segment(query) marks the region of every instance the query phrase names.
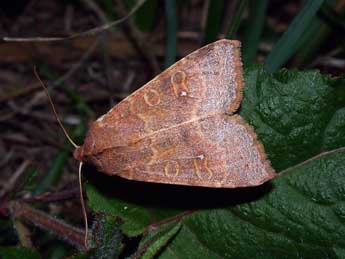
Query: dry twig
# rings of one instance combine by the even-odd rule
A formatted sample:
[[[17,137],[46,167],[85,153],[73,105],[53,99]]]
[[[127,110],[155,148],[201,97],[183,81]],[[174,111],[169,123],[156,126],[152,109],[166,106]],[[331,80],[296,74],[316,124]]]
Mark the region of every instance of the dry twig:
[[[0,197],[2,197],[7,193],[11,191],[16,185],[20,176],[24,173],[27,168],[31,163],[29,160],[25,160],[17,169],[13,174],[10,179],[5,182],[7,183],[3,185],[1,190],[0,191]]]
[[[3,37],[2,40],[8,42],[44,42],[61,41],[73,39],[78,37],[89,36],[94,35],[109,29],[112,27],[117,25],[127,20],[132,15],[143,5],[146,0],[139,0],[136,5],[132,8],[128,14],[121,18],[117,20],[91,29],[86,31],[70,35],[71,36],[63,37],[30,37],[26,38],[16,37]]]

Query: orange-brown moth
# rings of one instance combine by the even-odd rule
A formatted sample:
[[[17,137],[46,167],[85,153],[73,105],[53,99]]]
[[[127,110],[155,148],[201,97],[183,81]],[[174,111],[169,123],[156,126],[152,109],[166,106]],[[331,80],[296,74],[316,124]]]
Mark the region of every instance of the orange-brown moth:
[[[107,113],[92,123],[83,145],[75,149],[74,156],[77,160],[95,165],[98,170],[109,175],[117,175],[124,178],[142,181],[195,186],[233,188],[259,185],[276,176],[266,157],[262,144],[258,141],[254,130],[238,115],[234,115],[242,100],[242,91],[244,87],[240,54],[240,42],[232,40],[219,40],[192,53],[176,63],[118,104]]]

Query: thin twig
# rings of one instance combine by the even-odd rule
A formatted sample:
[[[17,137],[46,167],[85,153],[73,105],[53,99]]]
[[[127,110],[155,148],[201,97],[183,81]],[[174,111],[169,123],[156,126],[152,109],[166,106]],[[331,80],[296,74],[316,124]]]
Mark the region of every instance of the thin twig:
[[[0,97],[0,103],[23,96],[31,93],[40,89],[41,89],[40,85],[39,84],[35,84],[33,85],[32,85],[23,89],[21,89],[12,93]]]
[[[7,153],[1,158],[0,163],[0,169],[6,165],[7,165],[7,164],[10,160],[12,157],[14,153],[14,151],[12,148],[9,152],[5,152]],[[7,182],[7,178],[5,181]]]
[[[71,36],[63,37],[30,37],[26,38],[16,37],[3,37],[2,40],[8,42],[44,42],[61,41],[73,39],[78,37],[89,36],[94,35],[109,29],[112,27],[117,25],[125,21],[130,17],[143,5],[146,0],[139,0],[136,5],[132,8],[128,14],[121,18],[112,22],[96,27],[86,31],[70,35]]]
[[[7,193],[11,191],[17,183],[20,176],[24,173],[27,168],[31,163],[31,161],[27,160],[25,160],[17,169],[12,175],[10,178],[2,188],[0,192],[0,197],[2,197]]]
[[[26,198],[22,198],[21,201],[26,203],[45,202],[58,202],[72,199],[76,199],[80,197],[79,190],[79,188],[71,188],[73,189],[64,190],[59,192],[51,193],[46,193],[39,195],[31,197]]]
[[[136,74],[136,73],[131,70],[130,70],[125,82],[124,83],[122,89],[122,93],[126,94],[130,93],[130,87],[132,84],[135,78]]]
[[[31,234],[29,230],[19,219],[15,219],[14,222],[14,226],[18,235],[18,240],[19,238],[20,243],[23,247],[32,248],[34,248],[33,244],[31,240]]]

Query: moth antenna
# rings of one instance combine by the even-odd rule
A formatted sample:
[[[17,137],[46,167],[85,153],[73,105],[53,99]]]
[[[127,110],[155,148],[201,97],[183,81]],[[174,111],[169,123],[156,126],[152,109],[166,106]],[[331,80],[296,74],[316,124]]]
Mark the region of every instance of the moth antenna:
[[[43,88],[51,106],[55,117],[60,126],[64,133],[64,134],[68,140],[74,147],[74,148],[78,148],[79,147],[72,139],[67,132],[60,119],[56,110],[53,102],[50,96],[48,89],[43,82],[40,77],[37,71],[36,66],[34,68],[34,73],[36,77],[40,83],[42,87]]]
[[[83,163],[81,161],[79,164],[79,168],[78,172],[79,180],[80,198],[82,209],[84,219],[85,229],[85,235],[84,242],[85,248],[87,248],[88,236],[88,222],[86,210],[83,194],[82,179],[81,175],[82,167]]]
[[[38,74],[36,66],[34,66],[34,73],[41,85],[44,90],[53,111],[53,113],[57,121],[64,133],[64,134],[68,140],[75,148],[79,147],[72,139],[63,125],[62,122],[59,117],[51,97],[50,96],[48,89],[43,82]],[[80,161],[79,166],[78,174],[79,182],[80,198],[82,209],[84,219],[85,231],[85,235],[84,244],[87,249],[88,233],[88,222],[85,204],[84,201],[83,193],[82,180],[81,174],[82,168],[83,163],[81,162]]]

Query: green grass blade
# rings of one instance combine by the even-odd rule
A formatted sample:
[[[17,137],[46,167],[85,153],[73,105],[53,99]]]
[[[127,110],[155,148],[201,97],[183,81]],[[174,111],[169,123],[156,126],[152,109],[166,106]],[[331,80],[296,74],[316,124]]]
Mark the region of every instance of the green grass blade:
[[[297,49],[298,50],[295,55],[292,66],[297,67],[301,67],[305,66],[319,53],[320,47],[324,44],[328,37],[331,31],[329,27],[325,24],[317,17],[315,17],[310,25],[308,29],[302,36],[299,41]]]
[[[177,40],[176,36],[177,32],[177,24],[176,7],[176,3],[175,1],[165,0],[165,5],[166,27],[166,45],[165,62],[165,66],[166,68],[173,64],[176,60],[177,50]]]
[[[318,16],[314,18],[310,25],[308,29],[303,35],[300,40],[298,44],[298,51],[295,56],[293,62],[293,66],[298,67],[308,66],[309,63],[319,55],[321,46],[322,47],[325,43],[326,45],[332,32],[344,35],[345,29],[345,21],[342,15],[345,13],[345,7],[341,8],[336,11],[336,2],[332,1],[331,3],[325,2],[320,9]]]
[[[243,1],[238,1],[236,8],[236,13],[235,11],[234,17],[229,27],[226,37],[228,39],[233,39],[239,27],[242,20],[243,14],[247,6],[248,2],[248,0],[241,0]]]
[[[146,32],[152,31],[153,28],[157,17],[158,5],[158,1],[156,0],[149,0],[151,1],[146,1],[142,6],[134,15],[134,20],[136,24],[136,25],[141,31]]]
[[[145,1],[140,8],[133,14],[132,18],[136,26],[140,31],[145,32],[151,32],[154,27],[154,25],[157,19],[158,4],[158,0],[148,0],[150,1]],[[124,1],[122,0],[127,10],[127,11],[131,10],[138,4],[138,0],[128,0]],[[110,0],[111,4],[114,1]]]
[[[209,1],[208,9],[207,20],[204,33],[204,41],[206,44],[212,42],[216,40],[219,32],[220,31],[221,21],[221,15],[223,11],[223,7],[224,3],[222,0],[211,0],[213,1]]]
[[[270,53],[267,58],[265,66],[268,72],[273,72],[283,65],[293,54],[297,49],[298,45],[298,41],[303,34],[308,28],[312,20],[321,6],[324,0],[308,0],[302,9],[299,13],[294,19],[291,23],[287,30],[278,41],[275,45]]]
[[[258,0],[249,0],[249,7],[250,13],[249,20],[245,28],[244,37],[243,42],[242,40],[243,48],[242,52],[243,58],[243,63],[247,65],[251,63],[255,60],[256,53],[260,42],[260,38],[264,25],[266,16],[266,12],[268,1],[266,0],[256,1]]]

